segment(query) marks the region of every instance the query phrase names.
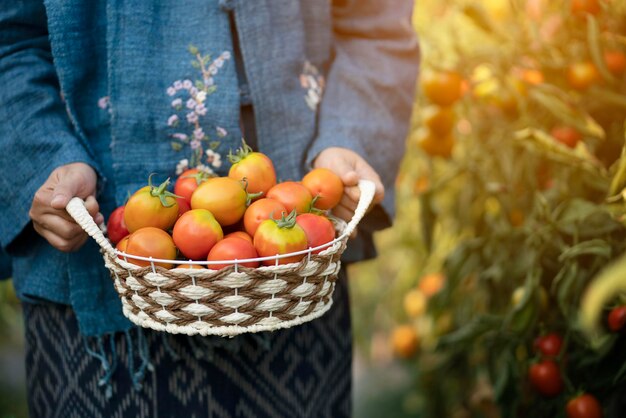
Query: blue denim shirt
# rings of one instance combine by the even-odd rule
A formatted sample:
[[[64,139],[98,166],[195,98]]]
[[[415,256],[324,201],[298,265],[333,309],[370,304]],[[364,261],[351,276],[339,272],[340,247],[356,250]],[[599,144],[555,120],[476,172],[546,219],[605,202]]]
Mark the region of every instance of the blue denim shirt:
[[[382,206],[390,217],[394,213],[393,183],[403,151],[418,65],[418,46],[410,24],[411,3],[388,0],[292,1],[205,0],[146,2],[60,0],[23,0],[1,8],[0,17],[0,192],[4,198],[0,218],[0,244],[13,258],[13,276],[19,297],[70,304],[76,311],[83,334],[100,335],[129,328],[97,247],[91,240],[79,252],[68,254],[55,250],[33,231],[28,214],[33,196],[54,168],[73,162],[86,162],[95,168],[99,177],[98,200],[105,217],[154,172],[160,178],[173,177],[185,167],[202,165],[220,174],[227,172],[226,152],[240,143],[240,105],[253,104],[259,149],[275,161],[279,179],[299,179],[318,152],[333,145],[349,148],[364,156],[381,175],[388,192]],[[237,78],[229,14],[233,14],[246,76]]]

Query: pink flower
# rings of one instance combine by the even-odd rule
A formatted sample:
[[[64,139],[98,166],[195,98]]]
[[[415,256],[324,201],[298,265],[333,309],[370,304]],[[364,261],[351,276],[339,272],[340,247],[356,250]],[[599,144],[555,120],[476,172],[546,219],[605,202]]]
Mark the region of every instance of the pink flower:
[[[224,51],[221,55],[222,58],[225,59],[230,59],[231,57],[231,53],[228,51]]]
[[[195,87],[191,87],[189,90],[189,92],[194,98],[197,95],[198,91],[199,90]]]
[[[228,133],[224,128],[217,126],[216,129],[217,135],[222,138],[226,136]]]
[[[168,87],[166,91],[169,96],[174,96],[176,94],[176,90],[175,88],[170,86],[171,87]]]
[[[168,126],[173,126],[178,123],[179,119],[179,117],[178,116],[174,114],[169,117],[167,122]]]
[[[222,162],[221,161],[221,155],[210,149],[205,152],[207,156],[207,162],[213,166],[213,167],[217,168],[221,167]]]
[[[205,134],[201,126],[193,131],[194,137],[196,140],[200,140],[204,138]]]
[[[198,140],[195,139],[191,141],[190,144],[191,149],[194,150],[200,148],[201,144],[202,143]]]
[[[171,106],[175,108],[180,108],[178,107],[182,106],[182,100],[181,98],[177,98],[171,102]]]
[[[192,87],[192,83],[191,80],[187,79],[183,81],[182,86],[184,89],[188,90]]]
[[[175,133],[171,135],[173,136],[171,137],[178,139],[182,141],[186,141],[188,137],[186,134],[182,133]]]
[[[214,83],[214,79],[212,77],[208,77],[203,79],[205,86],[209,87],[213,85]]]
[[[174,82],[173,85],[175,89],[175,90],[179,90],[183,88],[183,85],[181,81],[179,80],[178,80]]]
[[[196,102],[193,98],[190,98],[186,103],[186,107],[189,109],[194,109],[197,103]]]
[[[99,108],[104,109],[106,109],[108,106],[110,102],[110,98],[109,96],[105,96],[101,98],[100,98],[97,103]]]
[[[194,112],[189,112],[188,114],[187,112],[186,118],[189,123],[195,124],[198,120],[198,115]]]
[[[206,115],[207,111],[207,109],[203,103],[201,103],[197,105],[194,112],[200,116],[202,116]]]

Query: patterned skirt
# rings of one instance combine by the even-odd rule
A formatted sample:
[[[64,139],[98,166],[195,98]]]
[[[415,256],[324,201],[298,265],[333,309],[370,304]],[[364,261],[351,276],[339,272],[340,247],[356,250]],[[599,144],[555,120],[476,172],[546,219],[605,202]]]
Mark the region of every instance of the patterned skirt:
[[[137,330],[97,339],[81,337],[74,313],[69,307],[54,304],[40,305],[24,304],[28,401],[31,417],[88,418],[231,417],[346,417],[351,415],[351,377],[352,343],[346,278],[343,274],[338,281],[332,309],[319,319],[287,330],[241,336],[233,338],[176,336],[145,330]]]

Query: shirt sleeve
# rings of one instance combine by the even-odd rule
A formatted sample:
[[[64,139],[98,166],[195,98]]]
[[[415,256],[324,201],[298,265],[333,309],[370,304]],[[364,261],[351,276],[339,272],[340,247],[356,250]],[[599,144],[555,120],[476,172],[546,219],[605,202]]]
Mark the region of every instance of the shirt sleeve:
[[[405,141],[411,113],[419,64],[419,50],[416,36],[411,23],[413,0],[335,0],[333,4],[334,58],[328,73],[325,91],[320,110],[318,135],[308,152],[306,162],[310,166],[315,157],[325,148],[336,146],[351,149],[361,155],[380,175],[386,190],[386,195],[383,206],[388,216],[393,217],[395,212],[393,187],[398,168],[405,149]]]
[[[47,19],[43,1],[23,0],[6,2],[0,10],[0,154],[0,195],[2,199],[0,222],[0,245],[6,249],[10,244],[30,222],[28,213],[35,193],[56,167],[74,162],[84,162],[96,168],[95,162],[77,136],[72,126],[61,97],[58,79],[53,63],[47,29]]]

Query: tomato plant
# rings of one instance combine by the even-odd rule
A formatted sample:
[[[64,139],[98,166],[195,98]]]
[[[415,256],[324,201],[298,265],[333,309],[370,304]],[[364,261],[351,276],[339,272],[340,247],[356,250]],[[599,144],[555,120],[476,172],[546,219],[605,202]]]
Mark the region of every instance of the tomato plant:
[[[588,61],[581,62],[578,62],[570,65],[567,70],[567,79],[571,87],[578,90],[585,90],[593,85],[598,83],[601,79],[600,73],[592,62]]]
[[[310,192],[303,184],[291,181],[276,184],[267,194],[267,197],[281,202],[285,207],[287,213],[291,213],[295,209],[298,214],[309,212],[312,201],[312,196]]]
[[[210,250],[217,242],[223,238],[223,232],[221,227],[211,212],[205,209],[194,209],[187,212],[180,217],[174,226],[172,237],[174,242],[183,255],[188,258],[194,260],[201,260],[206,258]]]
[[[115,244],[119,242],[123,238],[130,234],[124,221],[124,206],[120,206],[113,211],[110,216],[107,223],[107,234],[112,243]]]
[[[190,169],[183,172],[176,181],[173,193],[190,203],[191,199],[191,196],[198,186],[209,178],[211,178],[210,174],[204,171],[197,169]]]
[[[307,237],[308,247],[313,248],[332,241],[335,237],[335,230],[331,221],[327,218],[323,216],[311,213],[304,213],[306,214],[301,214],[296,217],[296,222],[304,231]],[[329,247],[324,247],[326,248],[319,249],[312,252],[313,254],[317,254]]]
[[[284,254],[306,250],[308,248],[306,235],[304,231],[296,222],[296,212],[292,211],[288,216],[283,215],[280,220],[269,219],[262,222],[259,226],[254,236],[254,246],[260,257],[266,257],[273,256],[279,254]],[[302,254],[278,259],[278,264],[284,264],[299,262],[306,255]],[[276,260],[267,260],[262,263],[268,265],[274,265]]]
[[[276,183],[276,176],[275,169],[272,162],[269,157],[259,152],[255,152],[243,141],[242,147],[237,150],[235,154],[229,154],[228,158],[232,165],[227,176],[236,180],[243,180],[247,181],[248,185],[246,190],[250,193],[263,193],[264,196]]]
[[[563,389],[563,382],[559,368],[555,362],[551,360],[544,360],[544,361],[531,365],[529,372],[530,381],[533,387],[541,394],[545,396],[552,397],[561,393]]]
[[[250,202],[250,198],[241,182],[228,177],[218,177],[209,179],[200,185],[192,195],[191,204],[192,209],[205,209],[211,212],[222,226],[228,226],[237,223],[243,216],[247,206]]]
[[[534,345],[535,350],[540,353],[544,356],[549,358],[553,358],[558,356],[561,351],[562,346],[563,342],[562,338],[559,334],[555,333],[550,333],[536,338]]]
[[[619,306],[612,309],[609,313],[607,320],[609,329],[613,332],[617,332],[621,331],[626,323],[626,306]]]
[[[551,131],[551,135],[559,142],[571,148],[575,148],[577,144],[582,138],[582,136],[579,131],[572,127],[568,126],[555,126]]]
[[[604,60],[607,67],[611,73],[618,76],[623,74],[626,69],[626,56],[623,52],[619,51],[608,51],[604,53]]]
[[[154,227],[144,227],[134,232],[129,236],[125,253],[143,257],[151,257],[157,259],[175,260],[176,256],[176,248],[171,236],[166,232],[161,229]],[[141,266],[150,266],[150,262],[128,258],[128,262]],[[168,269],[174,265],[170,263],[154,263],[155,266],[159,266]]]
[[[570,6],[572,13],[576,15],[583,16],[587,14],[597,15],[601,10],[600,0],[571,0]]]
[[[570,400],[566,406],[567,418],[602,418],[603,414],[601,405],[594,396],[585,393]]]
[[[343,182],[339,176],[331,170],[324,168],[316,168],[305,175],[302,180],[302,184],[306,187],[314,198],[314,207],[323,210],[332,209],[339,203],[343,195],[344,189]]]
[[[462,89],[463,79],[457,72],[451,71],[442,71],[440,72],[434,72],[424,73],[421,79],[421,85],[423,93],[431,102],[440,106],[450,106],[459,100],[462,96]]]
[[[250,259],[258,257],[257,251],[252,243],[244,239],[236,237],[231,237],[229,238],[225,238],[216,244],[211,250],[208,255],[207,260],[210,261]],[[217,270],[231,266],[235,264],[216,264],[206,266],[210,269]],[[259,263],[258,261],[254,262],[238,263],[242,266],[252,268],[258,267]]]
[[[170,183],[169,178],[158,187],[152,185],[150,176],[149,181],[149,185],[138,190],[131,196],[126,204],[124,212],[124,221],[129,232],[134,232],[143,227],[154,227],[165,230],[169,229],[174,225],[179,214],[179,210],[175,195],[167,191],[167,188]]]
[[[260,223],[272,217],[274,219],[279,219],[284,214],[288,214],[287,210],[283,204],[277,200],[269,198],[263,198],[254,202],[249,206],[244,214],[244,228],[249,235],[253,237]]]

